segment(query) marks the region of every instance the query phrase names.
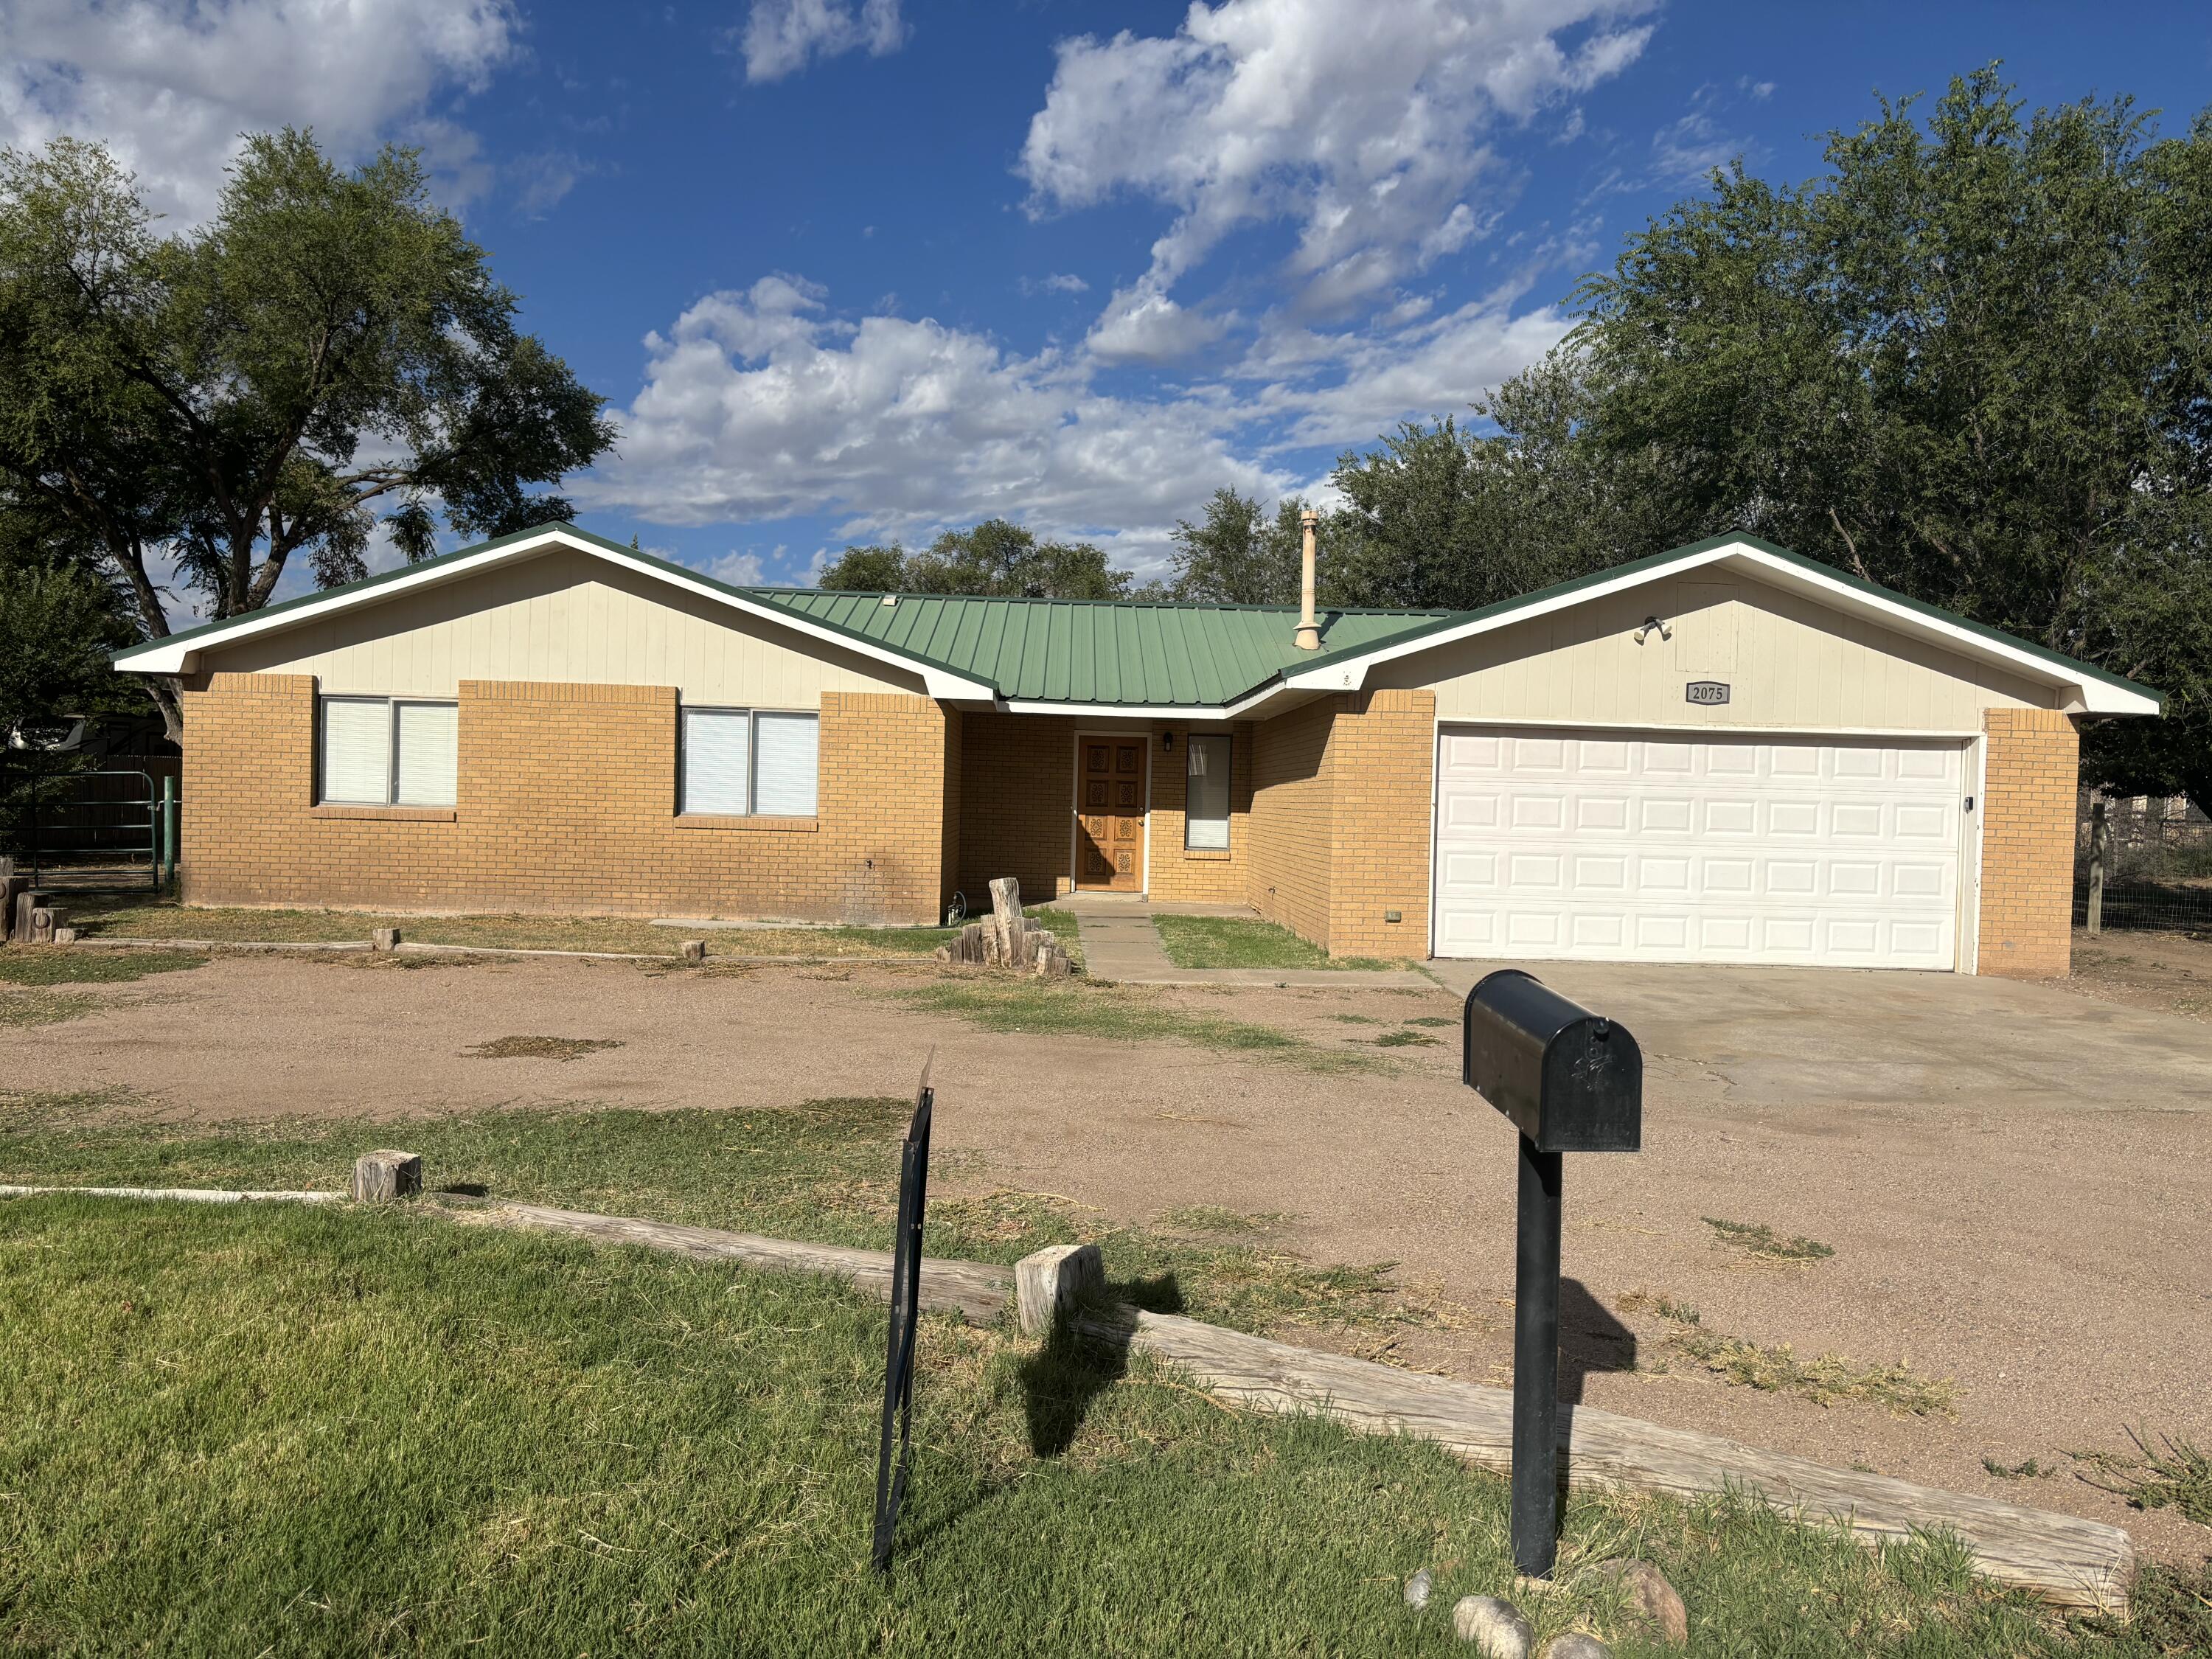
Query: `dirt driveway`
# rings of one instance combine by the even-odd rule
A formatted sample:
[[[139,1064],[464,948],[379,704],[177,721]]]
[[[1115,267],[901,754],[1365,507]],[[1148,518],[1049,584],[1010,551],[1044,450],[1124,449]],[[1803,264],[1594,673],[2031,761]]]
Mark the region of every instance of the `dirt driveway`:
[[[1886,1473],[2123,1522],[2152,1553],[2189,1559],[2212,1550],[2212,1534],[2166,1510],[2142,1515],[2073,1478],[2067,1449],[2124,1449],[2128,1424],[2212,1443],[2212,1024],[2047,987],[1929,975],[1549,967],[1546,978],[1628,1024],[1649,1057],[1644,1152],[1571,1159],[1567,1176],[1568,1386],[1593,1405]],[[1412,1333],[1389,1358],[1485,1380],[1508,1376],[1514,1163],[1508,1127],[1455,1081],[1456,1035],[1443,1022],[1457,1010],[1453,993],[1342,989],[1158,992],[1168,1006],[1282,1027],[1370,1063],[1340,1073],[1171,1042],[998,1033],[897,1000],[935,969],[793,967],[708,975],[560,960],[428,966],[233,956],[194,971],[100,989],[100,1008],[15,1043],[10,1084],[32,1091],[126,1087],[183,1119],[433,1113],[518,1104],[749,1105],[908,1091],[929,1045],[939,1047],[939,1145],[969,1152],[983,1183],[1048,1192],[1137,1221],[1194,1203],[1286,1214],[1285,1242],[1318,1261],[1396,1260],[1455,1308],[1451,1329]],[[1698,1332],[1954,1380],[1956,1416],[1911,1417],[1725,1381],[1680,1351]],[[566,1063],[465,1059],[469,1046],[514,1034],[612,1038],[623,1045]],[[1706,1218],[1819,1240],[1833,1255],[1798,1265],[1763,1261],[1723,1240]],[[1435,1046],[1373,1047],[1384,1030],[1436,1037]],[[1660,1316],[1658,1298],[1698,1310],[1695,1328]],[[1996,1478],[2032,1457],[2057,1475]]]

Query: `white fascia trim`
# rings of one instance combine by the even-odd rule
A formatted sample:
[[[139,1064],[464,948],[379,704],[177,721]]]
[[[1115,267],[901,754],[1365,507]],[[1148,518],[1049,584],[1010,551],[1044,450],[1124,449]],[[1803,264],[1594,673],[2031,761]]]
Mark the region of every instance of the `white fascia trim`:
[[[1128,705],[1087,702],[1026,699],[1000,699],[993,705],[997,712],[1020,714],[1069,715],[1089,719],[1111,719],[1212,720],[1233,720],[1286,690],[1285,684],[1271,683],[1224,705],[1188,704]]]
[[[858,636],[826,628],[801,615],[738,595],[559,532],[398,576],[370,591],[337,593],[276,614],[244,617],[218,635],[172,642],[155,642],[118,658],[116,666],[125,672],[188,673],[201,650],[226,647],[239,641],[319,620],[336,612],[470,576],[497,564],[534,556],[556,545],[579,551],[641,575],[919,677],[933,700],[993,701],[996,688],[886,649]]]
[[[1285,677],[1285,684],[1297,689],[1328,691],[1361,689],[1369,669],[1378,664],[1427,651],[1595,600],[1697,568],[1733,560],[1752,564],[1778,585],[1814,594],[1826,602],[1877,617],[1900,632],[1939,641],[1962,655],[2007,667],[2041,684],[2069,690],[2082,713],[2156,715],[2160,708],[2156,700],[2092,676],[2073,676],[2043,657],[1780,559],[1742,543],[1730,543],[1652,568],[1419,638],[1381,646],[1359,657]]]

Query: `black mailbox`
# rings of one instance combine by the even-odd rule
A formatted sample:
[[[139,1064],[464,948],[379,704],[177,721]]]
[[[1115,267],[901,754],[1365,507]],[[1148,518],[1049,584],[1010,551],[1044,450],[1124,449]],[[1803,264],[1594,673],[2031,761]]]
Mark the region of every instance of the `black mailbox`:
[[[1501,969],[1483,977],[1467,997],[1463,1018],[1463,1082],[1480,1093],[1518,1129],[1512,1472],[1510,1532],[1516,1568],[1529,1578],[1547,1578],[1555,1565],[1559,1494],[1556,1389],[1561,1259],[1563,1152],[1640,1151],[1642,1064],[1640,1047],[1626,1030],[1560,995],[1522,970]]]
[[[1642,1060],[1639,1045],[1626,1030],[1555,992],[1521,969],[1502,969],[1486,975],[1469,994],[1464,1007],[1463,1080],[1513,1122],[1540,1152],[1640,1151]]]

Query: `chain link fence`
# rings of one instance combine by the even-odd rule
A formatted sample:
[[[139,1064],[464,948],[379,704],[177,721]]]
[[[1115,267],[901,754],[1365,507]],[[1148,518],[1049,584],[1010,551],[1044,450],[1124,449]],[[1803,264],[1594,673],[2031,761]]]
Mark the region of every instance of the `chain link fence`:
[[[2078,799],[2073,921],[2075,926],[2106,930],[2212,932],[2212,820],[2185,797],[2111,797],[2085,787]]]

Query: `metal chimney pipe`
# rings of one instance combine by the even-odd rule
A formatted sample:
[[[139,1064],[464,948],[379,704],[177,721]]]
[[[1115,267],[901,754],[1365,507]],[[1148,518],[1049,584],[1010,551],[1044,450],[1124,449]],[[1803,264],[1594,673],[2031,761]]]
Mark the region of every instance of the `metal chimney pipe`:
[[[1310,507],[1302,513],[1303,534],[1301,616],[1295,636],[1296,647],[1304,650],[1319,650],[1322,643],[1316,617],[1316,532],[1319,514]]]

